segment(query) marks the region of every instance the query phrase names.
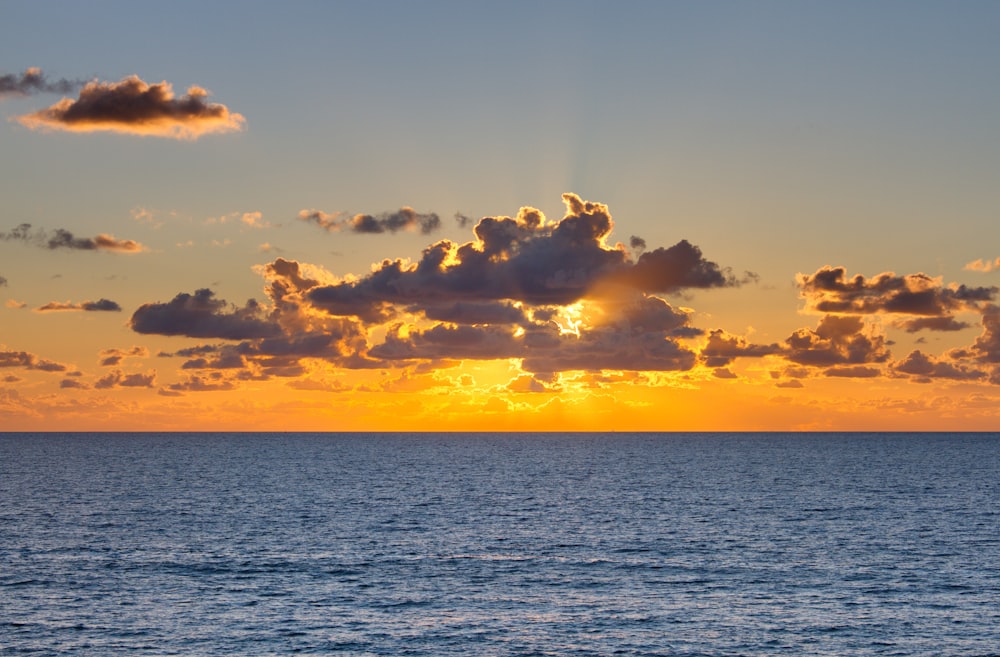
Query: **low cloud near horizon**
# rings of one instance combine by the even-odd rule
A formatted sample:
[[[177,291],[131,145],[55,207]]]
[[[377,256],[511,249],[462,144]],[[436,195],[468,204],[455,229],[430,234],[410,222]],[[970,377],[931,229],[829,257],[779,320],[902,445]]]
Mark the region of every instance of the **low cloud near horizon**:
[[[610,241],[615,224],[606,205],[565,193],[566,215],[550,222],[539,210],[525,206],[514,216],[486,216],[473,226],[474,240],[461,244],[442,239],[427,246],[416,262],[385,259],[364,276],[338,279],[318,265],[281,258],[255,268],[266,281],[267,303],[230,304],[207,288],[177,294],[172,301],[142,304],[128,322],[137,333],[197,338],[211,341],[173,354],[187,357],[180,369],[191,372],[185,391],[232,389],[239,381],[302,376],[316,358],[345,369],[447,368],[462,360],[518,360],[523,371],[546,381],[561,373],[589,371],[686,372],[700,365],[712,369],[714,379],[738,379],[730,367],[737,359],[767,359],[775,386],[789,389],[812,377],[986,380],[1000,383],[1000,312],[993,306],[999,288],[950,285],[921,273],[849,277],[843,267],[824,266],[811,274],[798,274],[797,283],[807,311],[821,316],[813,326],[798,328],[778,343],[758,344],[722,328],[695,326],[693,310],[670,304],[669,297],[757,282],[752,271],[737,277],[731,269],[706,258],[699,247],[683,239],[668,247],[651,247],[635,235],[626,243]],[[985,332],[970,346],[933,357],[916,350],[896,360],[883,324],[911,333],[964,330],[974,325],[960,316],[981,316]],[[305,210],[300,218],[330,230],[356,230],[361,222]],[[382,215],[380,231],[421,227],[413,215]]]

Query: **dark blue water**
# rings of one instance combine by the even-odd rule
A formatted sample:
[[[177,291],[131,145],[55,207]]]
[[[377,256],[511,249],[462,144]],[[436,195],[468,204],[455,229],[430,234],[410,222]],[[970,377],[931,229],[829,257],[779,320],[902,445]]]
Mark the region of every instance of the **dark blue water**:
[[[0,654],[5,655],[717,655],[1000,655],[1000,436],[963,434],[511,435],[0,434]]]

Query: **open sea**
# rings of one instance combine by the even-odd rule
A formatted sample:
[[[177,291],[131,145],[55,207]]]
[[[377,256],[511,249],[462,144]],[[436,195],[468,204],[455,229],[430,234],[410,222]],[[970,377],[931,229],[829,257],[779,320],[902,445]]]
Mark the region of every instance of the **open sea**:
[[[28,434],[0,433],[0,656],[19,655],[556,655],[561,656],[1000,655],[1000,434],[211,434]]]

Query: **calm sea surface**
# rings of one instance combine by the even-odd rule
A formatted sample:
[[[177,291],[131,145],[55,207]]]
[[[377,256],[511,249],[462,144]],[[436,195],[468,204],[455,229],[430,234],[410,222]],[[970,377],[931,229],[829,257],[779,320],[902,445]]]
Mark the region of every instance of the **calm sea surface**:
[[[412,434],[0,434],[0,655],[670,655],[1000,655],[1000,436],[980,434]]]

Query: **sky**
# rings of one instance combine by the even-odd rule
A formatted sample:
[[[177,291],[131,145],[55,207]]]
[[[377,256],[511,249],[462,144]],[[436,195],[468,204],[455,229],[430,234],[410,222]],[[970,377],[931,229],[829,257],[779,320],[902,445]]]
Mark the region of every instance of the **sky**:
[[[616,431],[997,430],[1000,425],[1000,13],[996,2],[468,2],[0,2],[0,430]]]

